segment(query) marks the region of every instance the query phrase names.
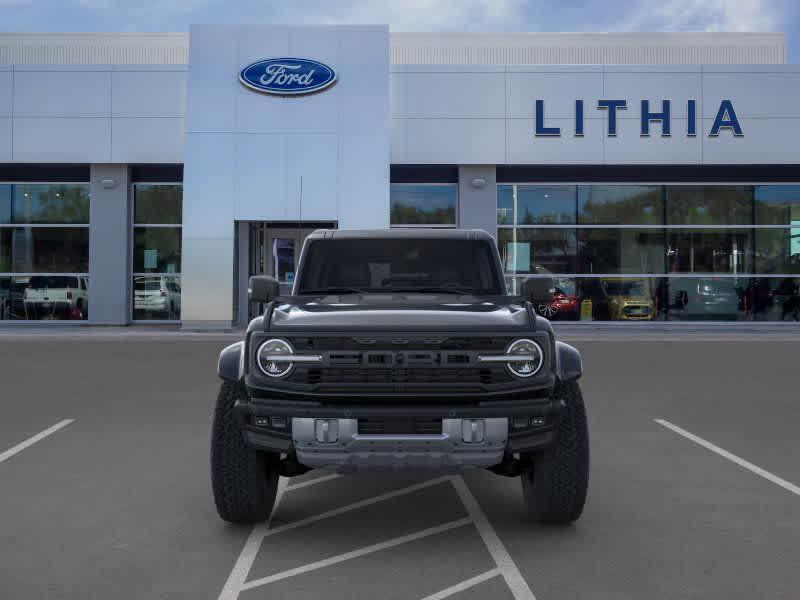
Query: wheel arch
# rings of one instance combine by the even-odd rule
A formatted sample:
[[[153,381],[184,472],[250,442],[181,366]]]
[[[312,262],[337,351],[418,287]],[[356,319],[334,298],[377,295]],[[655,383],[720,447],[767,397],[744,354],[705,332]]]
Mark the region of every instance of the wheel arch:
[[[244,341],[240,341],[226,347],[220,352],[217,369],[218,375],[223,380],[235,382],[240,381],[244,375],[244,351],[245,345]]]
[[[580,352],[574,347],[562,341],[556,341],[556,374],[559,380],[563,382],[576,380],[582,376],[582,360]]]

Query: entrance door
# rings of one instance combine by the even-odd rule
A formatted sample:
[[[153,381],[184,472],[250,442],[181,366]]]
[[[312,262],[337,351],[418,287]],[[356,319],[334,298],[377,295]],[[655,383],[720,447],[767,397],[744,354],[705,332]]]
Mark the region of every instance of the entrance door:
[[[309,223],[305,222],[291,223],[265,223],[257,222],[250,225],[250,275],[259,274],[271,275],[279,281],[281,294],[286,294],[290,293],[296,274],[301,249],[306,237],[316,229],[325,228],[336,228],[336,223]],[[255,306],[250,306],[250,319],[260,309]]]

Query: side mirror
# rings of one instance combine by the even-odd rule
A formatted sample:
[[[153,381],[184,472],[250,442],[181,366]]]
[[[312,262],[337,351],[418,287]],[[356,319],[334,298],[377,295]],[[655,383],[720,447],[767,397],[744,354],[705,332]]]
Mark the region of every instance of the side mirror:
[[[555,289],[554,279],[547,277],[532,277],[524,280],[522,287],[522,294],[526,299],[535,305],[542,304],[548,304],[552,302]]]
[[[251,303],[266,303],[279,295],[279,284],[275,277],[263,275],[250,276],[248,288],[248,298]]]

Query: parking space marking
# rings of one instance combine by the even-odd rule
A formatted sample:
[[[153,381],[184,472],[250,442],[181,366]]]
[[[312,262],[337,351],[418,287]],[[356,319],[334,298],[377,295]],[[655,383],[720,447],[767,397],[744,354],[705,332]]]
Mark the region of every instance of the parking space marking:
[[[461,500],[473,521],[479,533],[511,592],[516,600],[536,600],[534,595],[524,578],[472,493],[461,476],[455,476],[450,478]]]
[[[515,600],[536,600],[533,593],[461,475],[448,475],[435,478],[375,496],[276,527],[271,527],[272,516],[285,493],[338,478],[338,473],[289,486],[286,478],[280,478],[275,505],[268,521],[253,528],[219,596],[219,600],[236,600],[241,592],[316,570],[470,524],[474,525],[496,565],[495,568],[430,595],[422,600],[441,600],[497,576],[502,576]],[[451,483],[469,516],[443,524],[374,544],[264,577],[247,581],[249,573],[262,544],[267,537],[323,520],[445,482]]]
[[[264,523],[254,526],[217,600],[236,600],[240,593],[244,589],[245,583],[262,543],[266,537],[377,503],[385,500],[417,491],[449,480],[449,476],[443,476],[392,491],[303,519],[285,524],[275,528],[271,528],[271,520],[278,506],[280,500],[287,491],[291,491],[333,479],[326,477],[322,477],[303,483],[307,484],[287,487],[288,478],[279,478],[279,484],[280,498],[276,493],[276,499],[270,519]]]
[[[0,464],[27,448],[44,439],[52,434],[69,425],[75,421],[74,419],[65,419],[40,432],[9,449],[0,454]]]
[[[769,472],[754,464],[730,452],[663,419],[653,419],[656,423],[715,453],[765,479],[800,497],[800,487],[774,474]]]
[[[267,521],[253,527],[237,560],[226,582],[218,600],[235,600],[238,596],[255,560],[266,532],[270,528],[272,519],[279,504],[288,487],[289,478],[279,477],[275,500],[273,508]]]
[[[337,473],[332,474],[319,477],[306,481],[300,482],[296,484],[288,486],[293,490],[305,487],[328,481],[342,477],[342,475]]]
[[[279,477],[278,480],[275,499],[273,505],[270,515],[266,523],[267,528],[269,528],[273,517],[282,498],[289,486],[289,479],[285,477]]]
[[[351,504],[295,521],[270,529],[266,532],[264,537],[271,536],[289,530],[307,525],[314,522],[342,514],[396,497],[408,494],[448,481],[451,477],[443,476],[408,486],[359,501]],[[297,488],[291,487],[287,489],[291,491]]]
[[[421,600],[442,600],[448,597],[466,590],[474,586],[501,575],[500,569],[495,568],[476,576],[439,591],[424,598]]]
[[[466,517],[453,521],[374,544],[298,567],[245,583],[242,587],[243,591],[269,584],[287,578],[323,568],[346,561],[384,550],[410,542],[458,528],[472,523],[472,518]]]

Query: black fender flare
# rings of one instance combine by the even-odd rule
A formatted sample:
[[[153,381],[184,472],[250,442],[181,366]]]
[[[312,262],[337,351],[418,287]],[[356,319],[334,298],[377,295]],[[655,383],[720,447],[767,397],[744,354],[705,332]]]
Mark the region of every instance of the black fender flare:
[[[559,380],[563,382],[577,380],[582,374],[582,361],[580,353],[575,347],[560,341],[556,341],[556,374]]]
[[[239,341],[224,348],[219,355],[217,370],[218,375],[221,379],[234,382],[240,381],[244,375],[245,341]]]

